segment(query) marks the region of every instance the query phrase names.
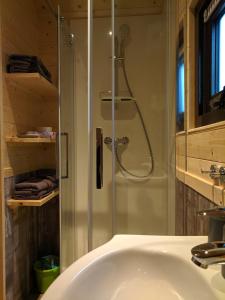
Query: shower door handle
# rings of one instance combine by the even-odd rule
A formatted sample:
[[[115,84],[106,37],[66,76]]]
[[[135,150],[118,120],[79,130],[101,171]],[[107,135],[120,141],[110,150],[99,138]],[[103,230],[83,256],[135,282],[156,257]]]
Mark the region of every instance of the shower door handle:
[[[62,174],[61,179],[68,179],[69,177],[69,134],[66,132],[61,132],[61,137],[63,137],[63,135],[66,139],[66,160],[65,162],[66,166],[66,170],[65,175],[63,175]]]
[[[102,128],[96,128],[96,187],[97,189],[101,189],[103,186],[103,133]]]

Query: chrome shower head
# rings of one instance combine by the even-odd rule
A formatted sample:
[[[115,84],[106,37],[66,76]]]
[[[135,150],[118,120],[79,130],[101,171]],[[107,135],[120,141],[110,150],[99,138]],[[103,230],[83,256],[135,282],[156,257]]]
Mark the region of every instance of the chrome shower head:
[[[130,40],[130,27],[126,24],[122,24],[119,29],[119,37],[120,43],[121,43],[125,46],[127,46]]]
[[[129,44],[130,40],[130,29],[129,25],[125,24],[122,24],[119,29],[118,40],[119,38],[120,50],[120,57],[124,58],[125,56],[125,47]]]

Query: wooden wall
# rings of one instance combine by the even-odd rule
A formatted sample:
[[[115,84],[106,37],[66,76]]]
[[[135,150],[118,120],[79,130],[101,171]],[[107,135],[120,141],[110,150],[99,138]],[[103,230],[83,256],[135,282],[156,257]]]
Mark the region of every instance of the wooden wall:
[[[23,89],[17,84],[7,81],[5,77],[7,59],[10,54],[26,54],[39,56],[52,74],[53,82],[57,86],[57,21],[47,9],[43,5],[43,0],[2,0],[0,4],[0,65],[2,72],[0,72],[0,144],[1,148],[0,163],[0,196],[1,202],[0,215],[0,300],[5,298],[6,293],[5,288],[5,216],[6,218],[5,205],[4,178],[6,179],[12,176],[42,168],[55,168],[56,164],[56,152],[54,144],[48,145],[31,145],[17,146],[6,143],[6,138],[14,136],[26,130],[34,130],[39,126],[52,126],[57,132],[58,124],[58,99],[44,98]],[[17,245],[18,251],[22,245],[19,240]],[[22,223],[22,217],[17,224],[19,228]],[[29,211],[27,210],[26,216],[29,218]],[[17,299],[14,295],[12,299]],[[26,211],[25,207],[22,211]]]
[[[19,209],[13,210],[7,207],[5,215],[6,219],[6,239],[5,237],[6,248],[5,259],[7,268],[5,273],[6,287],[6,300],[15,300],[36,299],[38,294],[35,279],[35,274],[33,268],[34,262],[39,258],[46,255],[59,255],[59,202],[58,197],[41,207],[20,207]],[[15,177],[7,177],[5,180],[5,202],[9,199],[11,199],[14,185]]]
[[[58,84],[58,68],[57,37],[58,33],[57,32],[57,20],[53,14],[51,13],[43,0],[36,0],[36,4],[38,16],[39,24],[39,54],[42,60],[52,74],[53,83],[57,86]],[[57,13],[57,5],[54,8]]]
[[[178,235],[208,235],[208,218],[206,217],[196,215],[198,211],[211,208],[215,206],[215,204],[191,188],[185,184],[181,181],[177,179],[176,182],[176,209],[175,216],[176,214],[175,223],[175,234]]]
[[[194,11],[198,1],[196,0],[186,0],[182,1],[178,1],[178,22],[182,22],[184,25],[185,38],[184,36],[185,62],[185,97],[186,101],[185,124],[185,131],[176,134],[176,160],[177,178],[193,189],[195,190],[218,205],[225,205],[225,195],[224,188],[225,186],[211,179],[208,174],[202,174],[201,170],[206,170],[207,172],[212,164],[225,165],[225,121],[209,125],[196,128],[195,123],[195,71],[196,67],[195,46],[195,18]]]
[[[2,72],[0,72],[0,300],[6,299],[5,298],[5,233],[5,220],[3,216],[5,215],[5,208],[3,198],[4,200],[4,188],[3,169],[3,153],[2,148],[3,150],[3,124],[2,120],[3,118],[3,95],[2,76]],[[0,33],[1,31],[1,26],[2,6],[0,2],[0,4]],[[2,53],[0,50],[0,70],[2,69]],[[0,49],[2,48],[2,38],[0,34]]]
[[[50,33],[48,27],[57,26],[56,19],[54,24],[42,19],[37,8],[36,1],[32,0],[12,1],[14,0],[3,0],[2,5],[4,13],[2,15],[2,35],[3,45],[2,49],[3,61],[3,73],[5,71],[8,55],[13,53],[35,55],[39,56],[44,62],[53,74],[53,80],[55,84],[57,80],[57,70],[55,66],[57,61],[57,36],[52,36],[52,30]],[[54,130],[57,130],[57,99],[43,98],[22,89],[15,84],[10,83],[3,78],[3,99],[4,121],[4,137],[10,137],[27,130],[34,130],[38,126],[53,126]],[[3,145],[5,176],[14,175],[45,167],[55,167],[55,150],[53,146],[16,146],[12,146],[5,143]],[[43,36],[47,36],[49,43],[44,40]],[[54,44],[54,54],[53,51],[53,42]]]

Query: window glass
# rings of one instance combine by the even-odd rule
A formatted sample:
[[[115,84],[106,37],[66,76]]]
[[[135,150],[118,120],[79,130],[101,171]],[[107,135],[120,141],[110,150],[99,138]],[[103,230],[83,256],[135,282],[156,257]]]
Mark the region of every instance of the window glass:
[[[185,130],[184,129],[184,122],[185,102],[185,77],[184,62],[184,58],[183,54],[178,57],[177,68],[177,105],[176,112],[177,110],[176,117],[176,127],[177,132]]]
[[[185,86],[184,69],[184,59],[182,56],[179,61],[178,68],[178,97],[177,110],[178,114],[180,113],[184,113],[185,99]]]
[[[198,98],[197,97],[196,124],[197,126],[201,126],[225,120],[225,109],[222,98],[222,92],[225,85],[225,1],[219,1],[217,5],[211,0],[201,0],[196,10],[196,15],[198,27],[197,35],[198,41],[198,54],[197,58],[198,64],[198,73],[196,77],[196,87]],[[209,10],[211,14],[208,14]]]
[[[225,85],[225,13],[224,13],[221,18],[219,24],[220,39],[219,40],[219,77],[219,90],[221,91]]]

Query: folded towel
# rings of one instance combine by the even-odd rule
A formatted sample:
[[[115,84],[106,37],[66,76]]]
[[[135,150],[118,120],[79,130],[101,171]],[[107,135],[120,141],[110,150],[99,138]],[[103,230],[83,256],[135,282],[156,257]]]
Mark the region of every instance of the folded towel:
[[[9,56],[9,59],[7,67],[7,73],[24,72],[29,73],[34,72],[38,72],[48,80],[51,82],[51,75],[47,68],[44,65],[40,59],[36,56],[20,55],[14,54]]]
[[[27,194],[25,191],[21,191],[21,193],[18,193],[17,190],[14,194],[14,197],[13,198],[17,200],[37,200],[41,199],[45,197],[51,193],[53,189],[45,189],[47,190],[42,190],[36,193]]]
[[[56,185],[54,181],[46,178],[47,179],[30,178],[32,179],[15,184],[15,189],[18,190],[23,190],[38,191],[45,190],[50,188],[54,188]]]

